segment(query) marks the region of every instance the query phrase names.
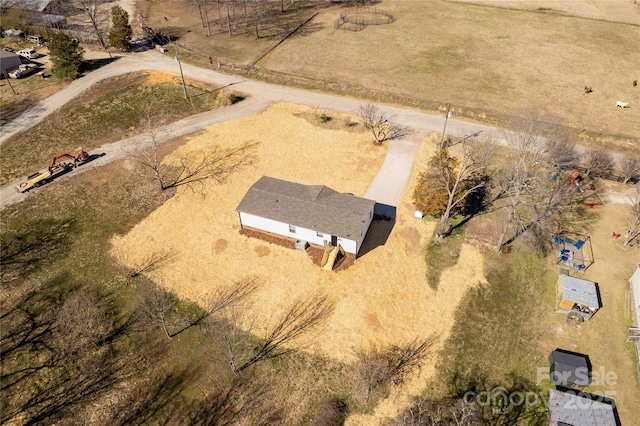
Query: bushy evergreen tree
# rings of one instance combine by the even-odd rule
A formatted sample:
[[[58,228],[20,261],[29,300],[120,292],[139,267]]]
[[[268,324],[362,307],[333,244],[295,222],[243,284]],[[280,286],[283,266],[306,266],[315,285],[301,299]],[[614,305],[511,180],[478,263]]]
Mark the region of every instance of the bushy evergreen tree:
[[[60,33],[58,34],[53,34],[49,39],[48,45],[49,49],[49,53],[53,64],[52,74],[60,78],[67,78],[74,79],[78,77],[80,73],[80,69],[83,61],[84,50],[79,45],[78,41],[65,34]]]
[[[129,46],[132,36],[132,29],[129,23],[129,16],[127,12],[119,6],[115,5],[111,10],[113,26],[109,34],[109,42],[111,46],[123,50],[127,50]]]

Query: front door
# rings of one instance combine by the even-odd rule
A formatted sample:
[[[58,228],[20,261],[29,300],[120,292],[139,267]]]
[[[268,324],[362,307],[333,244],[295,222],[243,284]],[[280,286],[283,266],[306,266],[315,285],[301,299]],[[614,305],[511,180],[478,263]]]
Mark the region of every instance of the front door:
[[[336,245],[337,247],[337,236],[333,236],[332,234],[331,239],[331,245],[335,247]]]

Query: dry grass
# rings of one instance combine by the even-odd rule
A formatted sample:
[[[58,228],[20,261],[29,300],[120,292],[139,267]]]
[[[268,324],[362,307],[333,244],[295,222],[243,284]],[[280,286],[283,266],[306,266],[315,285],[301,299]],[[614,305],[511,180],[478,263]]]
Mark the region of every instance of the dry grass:
[[[586,0],[576,0],[561,2],[553,0],[449,0],[466,3],[471,3],[513,9],[569,15],[592,19],[626,23],[637,25],[640,21],[640,12],[634,4],[638,4],[632,0],[606,0],[602,1]]]
[[[204,192],[181,191],[126,235],[113,240],[114,249],[128,252],[130,261],[169,247],[176,251],[172,263],[153,272],[152,279],[161,280],[180,296],[201,302],[218,286],[248,274],[262,276],[264,284],[253,300],[257,324],[267,324],[272,316],[300,296],[320,290],[337,302],[336,310],[319,335],[306,349],[348,362],[354,359],[354,349],[370,344],[401,343],[417,337],[438,333],[444,341],[452,324],[456,306],[469,287],[482,280],[482,258],[475,248],[464,244],[457,265],[443,272],[441,284],[435,292],[426,283],[426,267],[422,248],[433,232],[433,224],[413,218],[410,200],[417,169],[413,173],[398,211],[397,222],[385,245],[379,246],[358,259],[357,263],[338,273],[325,271],[314,265],[306,253],[242,236],[238,231],[239,223],[235,208],[250,185],[265,174],[306,183],[323,183],[337,190],[363,195],[384,159],[385,147],[372,147],[369,134],[362,132],[321,129],[294,115],[307,108],[280,104],[270,108],[263,114],[212,126],[177,150],[174,157],[221,142],[231,145],[258,140],[257,164],[235,174],[225,184],[208,186]],[[408,393],[417,394],[434,368],[427,365],[401,392],[397,390],[379,407],[374,416],[351,418],[352,424],[370,424],[380,418],[394,415],[407,400]],[[432,143],[423,143],[419,154],[421,161],[432,151]],[[375,227],[369,237],[375,238]]]
[[[297,73],[319,79],[326,78],[379,90],[443,102],[449,101],[458,106],[499,114],[516,115],[524,108],[532,107],[546,114],[556,116],[565,124],[580,129],[640,136],[640,109],[621,111],[614,106],[617,100],[637,102],[640,98],[639,91],[631,85],[640,67],[639,30],[637,26],[551,14],[439,1],[424,3],[390,0],[379,6],[393,13],[397,19],[392,25],[372,26],[358,33],[333,29],[333,23],[340,9],[329,9],[315,19],[323,28],[309,35],[288,40],[257,65],[283,72]],[[593,93],[584,95],[584,85],[593,86]],[[620,72],[612,73],[607,70],[613,62]]]
[[[449,102],[455,104],[457,116],[482,116],[483,112],[494,118],[517,115],[524,109],[532,108],[578,130],[584,129],[596,134],[629,135],[633,138],[640,138],[640,91],[631,84],[639,77],[640,62],[638,10],[631,2],[602,0],[569,2],[521,1],[508,2],[494,1],[481,2],[502,7],[435,0],[427,3],[399,0],[387,0],[378,6],[394,14],[396,21],[390,25],[371,26],[357,33],[333,29],[333,25],[343,6],[326,7],[306,26],[259,62],[258,68],[301,75],[321,81],[326,80],[366,89],[366,94],[382,91],[418,98],[432,107]],[[162,2],[162,9],[150,8],[150,22],[174,28],[182,44],[206,59],[210,55],[225,62],[247,65],[278,41],[280,36],[257,40],[251,35],[229,37],[222,32],[208,38],[203,30],[179,33],[178,28],[199,28],[197,11],[192,4],[185,14],[183,2]],[[618,99],[637,106],[624,111],[614,107]],[[175,14],[168,24],[162,22],[162,15]],[[537,10],[546,7],[561,9],[563,13]],[[593,86],[593,93],[584,95],[584,86]],[[209,15],[213,21],[218,17],[215,10]],[[612,142],[603,136],[598,142]],[[633,25],[615,20],[635,21]],[[616,72],[610,72],[614,63]]]

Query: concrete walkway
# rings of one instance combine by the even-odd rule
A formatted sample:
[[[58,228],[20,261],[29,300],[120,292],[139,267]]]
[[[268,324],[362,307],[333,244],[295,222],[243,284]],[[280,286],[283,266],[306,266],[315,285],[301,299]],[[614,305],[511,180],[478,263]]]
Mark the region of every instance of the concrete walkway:
[[[374,200],[381,204],[397,207],[401,199],[411,173],[414,161],[420,145],[420,141],[415,138],[391,141],[383,164],[365,194],[363,198]],[[422,133],[416,136],[424,136]]]

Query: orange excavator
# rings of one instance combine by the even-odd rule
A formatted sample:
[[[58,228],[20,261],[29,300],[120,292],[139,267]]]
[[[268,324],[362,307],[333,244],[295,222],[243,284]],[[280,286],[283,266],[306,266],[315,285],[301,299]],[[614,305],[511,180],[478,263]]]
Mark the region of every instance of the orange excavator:
[[[55,156],[47,168],[34,173],[28,176],[26,181],[19,184],[16,188],[19,192],[23,193],[31,189],[42,185],[67,172],[81,164],[89,158],[89,154],[80,146],[73,155],[67,153],[63,153]],[[74,161],[72,162],[60,162],[58,161],[64,158],[68,158]]]

